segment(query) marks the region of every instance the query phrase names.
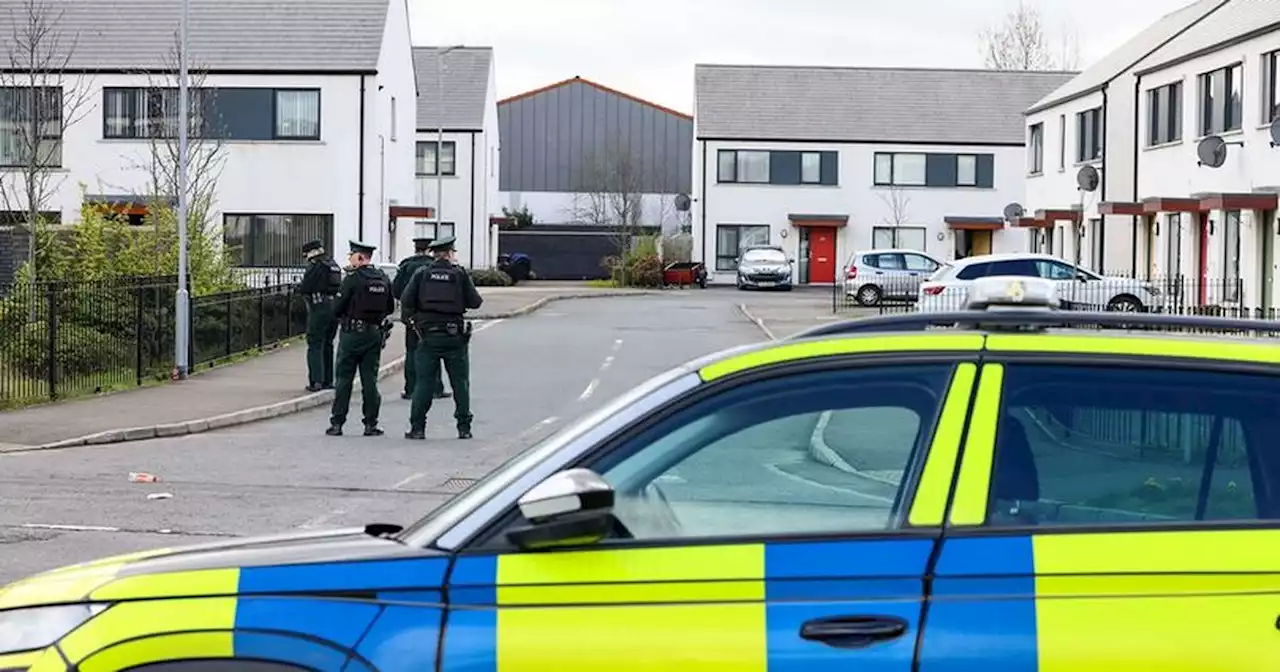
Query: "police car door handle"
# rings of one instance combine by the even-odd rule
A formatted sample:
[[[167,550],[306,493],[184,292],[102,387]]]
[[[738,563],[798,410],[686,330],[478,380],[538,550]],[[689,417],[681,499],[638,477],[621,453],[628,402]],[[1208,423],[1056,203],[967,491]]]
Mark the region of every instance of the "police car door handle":
[[[811,620],[802,624],[800,634],[802,639],[818,642],[837,648],[863,648],[878,642],[895,639],[905,634],[909,624],[903,619],[891,616],[838,616]]]

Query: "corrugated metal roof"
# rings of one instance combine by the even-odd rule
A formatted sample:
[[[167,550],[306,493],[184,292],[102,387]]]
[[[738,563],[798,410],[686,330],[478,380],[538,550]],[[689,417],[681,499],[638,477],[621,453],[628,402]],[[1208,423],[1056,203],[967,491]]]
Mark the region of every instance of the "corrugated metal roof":
[[[492,47],[462,47],[446,53],[443,58],[443,67],[438,80],[436,67],[439,60],[440,47],[414,47],[413,55],[418,85],[417,112],[417,129],[483,130],[483,126],[493,52]],[[445,93],[442,125],[441,120],[442,110],[437,98],[441,82]]]
[[[1031,114],[1097,90],[1133,67],[1141,60],[1165,43],[1190,27],[1229,0],[1197,0],[1163,17],[1112,52],[1108,53],[1079,75],[1034,104],[1026,113]]]
[[[284,71],[372,71],[376,69],[390,0],[189,0],[189,61],[192,67],[205,70]],[[175,0],[58,0],[34,3],[50,33],[45,45],[56,45],[58,52],[50,60],[74,70],[160,70],[172,68],[180,16],[180,3]],[[29,24],[25,1],[5,0],[0,5],[0,35],[11,41],[15,28],[21,36]]]
[[[1046,93],[1071,78],[1076,73],[945,69],[782,66],[697,65],[695,69],[696,117],[699,137],[746,139],[871,141],[925,143],[1022,144],[1026,141],[1022,111]]]
[[[1228,0],[1225,5],[1202,20],[1191,29],[1178,36],[1137,64],[1134,69],[1139,73],[1161,68],[1190,58],[1215,48],[1241,36],[1280,24],[1280,0]]]

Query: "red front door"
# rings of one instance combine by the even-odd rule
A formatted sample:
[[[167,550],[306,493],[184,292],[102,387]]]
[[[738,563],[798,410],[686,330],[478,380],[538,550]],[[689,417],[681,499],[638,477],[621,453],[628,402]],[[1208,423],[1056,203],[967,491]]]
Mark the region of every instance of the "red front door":
[[[808,278],[808,283],[834,283],[836,266],[835,255],[835,230],[826,228],[811,228],[808,237],[809,241]]]

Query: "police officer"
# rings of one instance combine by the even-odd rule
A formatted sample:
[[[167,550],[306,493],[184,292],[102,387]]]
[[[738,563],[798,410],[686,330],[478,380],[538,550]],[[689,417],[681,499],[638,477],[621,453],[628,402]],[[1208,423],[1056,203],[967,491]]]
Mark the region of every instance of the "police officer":
[[[377,425],[381,401],[377,383],[381,352],[384,345],[383,323],[394,310],[395,302],[390,280],[385,273],[370,263],[375,247],[358,241],[351,241],[349,263],[353,270],[345,277],[332,310],[341,323],[336,368],[336,389],[327,436],[340,436],[347,416],[355,375],[358,370],[361,379],[364,436],[380,436],[385,433]]]
[[[397,299],[402,296],[406,286],[416,270],[424,265],[432,263],[433,259],[428,249],[433,238],[413,238],[415,254],[402,260],[399,264],[393,284],[393,291]],[[413,329],[405,328],[405,386],[401,396],[402,399],[410,399],[415,386],[416,372],[415,352],[419,341],[417,334]],[[442,369],[437,369],[433,390],[435,399],[447,398],[452,395],[444,389]]]
[[[304,297],[307,307],[307,325],[306,329],[308,380],[307,390],[313,392],[334,387],[334,341],[338,326],[333,313],[333,300],[340,288],[343,278],[342,268],[326,253],[320,240],[312,240],[302,245],[302,251],[308,262],[308,267],[299,286],[299,293]]]
[[[432,402],[431,380],[436,376],[442,361],[454,390],[456,428],[460,439],[472,439],[471,428],[473,417],[470,411],[468,346],[471,334],[471,324],[464,319],[465,310],[479,308],[483,301],[467,271],[452,262],[455,238],[450,236],[434,241],[430,246],[434,261],[415,272],[401,297],[402,319],[408,327],[417,330],[421,341],[416,351],[418,376],[412,399],[409,430],[404,438],[419,440],[425,439],[426,417]]]

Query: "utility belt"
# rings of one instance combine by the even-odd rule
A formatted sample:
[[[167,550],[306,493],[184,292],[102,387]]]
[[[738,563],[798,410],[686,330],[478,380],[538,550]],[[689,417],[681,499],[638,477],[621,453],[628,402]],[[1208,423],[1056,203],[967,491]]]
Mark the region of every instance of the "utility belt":
[[[352,318],[343,318],[341,325],[341,330],[348,333],[380,330],[382,327],[382,321],[374,321]]]
[[[314,293],[305,295],[308,303],[314,305],[318,305],[332,301],[335,295],[326,293]]]
[[[462,319],[454,321],[429,322],[418,325],[418,330],[422,333],[440,333],[452,336],[469,336],[472,331],[472,322]]]

